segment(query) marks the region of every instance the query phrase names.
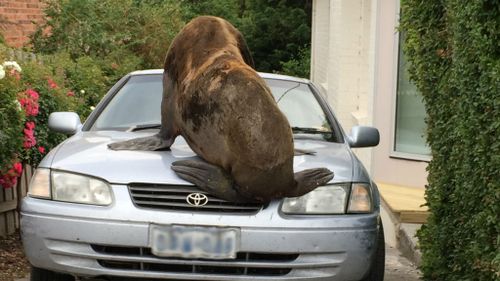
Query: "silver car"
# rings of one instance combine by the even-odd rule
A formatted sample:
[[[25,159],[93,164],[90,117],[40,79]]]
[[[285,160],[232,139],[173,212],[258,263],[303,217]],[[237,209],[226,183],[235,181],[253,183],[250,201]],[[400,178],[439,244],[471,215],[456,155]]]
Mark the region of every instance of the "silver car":
[[[322,95],[310,81],[287,76],[261,73],[271,90],[280,108],[287,117],[294,133],[294,144],[296,148],[315,152],[294,157],[294,170],[298,171],[309,168],[326,167],[335,172],[333,181],[301,197],[273,201],[266,204],[244,204],[225,201],[204,192],[178,177],[171,169],[171,162],[197,157],[181,136],[177,138],[170,151],[114,151],[107,148],[110,143],[153,134],[159,129],[163,70],[148,70],[130,73],[114,85],[82,126],[76,113],[66,112],[53,113],[49,119],[49,127],[55,131],[73,135],[50,152],[39,165],[31,182],[28,196],[22,201],[21,220],[22,237],[26,254],[32,266],[31,280],[229,280],[383,280],[385,251],[383,231],[379,213],[379,194],[376,186],[350,148],[376,146],[379,140],[378,130],[370,127],[354,127],[350,135],[344,133]]]

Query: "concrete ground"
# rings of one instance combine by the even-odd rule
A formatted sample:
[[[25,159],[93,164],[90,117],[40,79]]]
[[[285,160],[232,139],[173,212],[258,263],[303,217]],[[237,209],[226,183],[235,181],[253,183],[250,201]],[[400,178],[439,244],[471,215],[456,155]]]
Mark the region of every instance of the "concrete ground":
[[[421,274],[419,270],[407,259],[402,256],[398,249],[391,247],[386,245],[386,253],[385,272],[385,276],[384,281],[415,281],[420,280]]]
[[[401,254],[397,249],[391,247],[386,245],[386,255],[385,276],[384,281],[415,281],[420,280],[420,273],[416,267],[412,264],[405,258]],[[16,281],[29,281],[29,277],[24,278],[15,280]]]

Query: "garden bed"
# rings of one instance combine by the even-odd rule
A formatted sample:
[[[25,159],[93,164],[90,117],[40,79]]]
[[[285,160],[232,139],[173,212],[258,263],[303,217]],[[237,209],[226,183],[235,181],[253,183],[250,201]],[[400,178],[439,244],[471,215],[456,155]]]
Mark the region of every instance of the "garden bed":
[[[19,233],[15,233],[6,237],[0,237],[0,281],[12,281],[18,278],[22,278],[28,275],[29,271],[29,264],[24,254],[22,245]]]

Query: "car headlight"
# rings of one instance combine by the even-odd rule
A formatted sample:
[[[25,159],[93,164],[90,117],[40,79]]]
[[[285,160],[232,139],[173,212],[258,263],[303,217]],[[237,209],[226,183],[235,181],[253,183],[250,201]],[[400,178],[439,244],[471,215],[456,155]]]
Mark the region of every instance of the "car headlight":
[[[350,183],[346,184],[337,184],[318,187],[314,190],[300,197],[289,198],[285,198],[281,207],[282,212],[286,214],[321,215],[341,214],[350,213],[368,213],[372,211],[372,202],[370,190],[370,186],[368,184],[358,183]]]
[[[35,197],[75,203],[79,203],[97,205],[108,205],[112,203],[111,187],[104,181],[94,178],[82,175],[58,171],[51,171],[48,169],[38,168],[35,173],[30,184],[29,195]]]
[[[32,197],[42,198],[49,199],[51,198],[50,183],[50,170],[43,168],[37,168],[31,179],[29,186],[28,195]]]

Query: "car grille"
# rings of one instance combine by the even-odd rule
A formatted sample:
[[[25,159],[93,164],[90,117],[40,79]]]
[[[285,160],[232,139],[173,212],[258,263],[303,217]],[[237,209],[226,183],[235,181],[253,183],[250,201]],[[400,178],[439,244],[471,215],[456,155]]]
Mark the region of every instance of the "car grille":
[[[229,260],[191,259],[173,258],[161,258],[154,256],[149,248],[125,247],[91,245],[92,249],[104,257],[110,257],[110,259],[103,258],[97,260],[101,266],[110,269],[127,270],[170,273],[183,273],[209,275],[214,274],[253,276],[282,276],[288,274],[292,270],[293,262],[298,258],[299,254],[270,254],[243,252],[238,253],[237,258]],[[117,261],[116,256],[123,257]]]
[[[130,184],[129,189],[133,201],[136,206],[146,208],[183,211],[198,212],[227,213],[250,214],[256,213],[264,207],[262,204],[254,203],[236,203],[217,198],[201,190],[194,186],[170,185],[144,184]],[[200,193],[208,196],[208,204],[201,206],[193,206],[187,203],[187,196],[192,193]]]

